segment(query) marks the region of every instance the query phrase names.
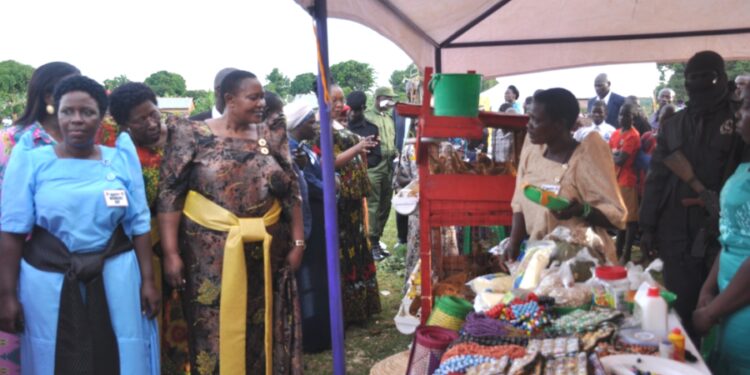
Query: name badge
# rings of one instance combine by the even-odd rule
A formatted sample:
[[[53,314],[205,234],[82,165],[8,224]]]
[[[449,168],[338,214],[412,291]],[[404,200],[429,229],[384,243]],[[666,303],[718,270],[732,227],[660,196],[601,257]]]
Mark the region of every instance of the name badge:
[[[540,185],[540,188],[546,191],[552,192],[553,193],[557,195],[558,194],[559,194],[561,188],[560,185],[547,184],[544,184]]]
[[[104,193],[105,200],[107,207],[128,207],[128,203],[127,196],[125,190],[105,190]]]

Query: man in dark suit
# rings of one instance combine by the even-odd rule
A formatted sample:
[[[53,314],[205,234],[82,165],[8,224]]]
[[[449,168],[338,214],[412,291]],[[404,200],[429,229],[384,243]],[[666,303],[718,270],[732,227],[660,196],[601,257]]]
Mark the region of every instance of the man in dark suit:
[[[189,117],[189,120],[194,121],[204,121],[209,119],[214,118],[220,117],[223,112],[225,104],[223,99],[220,94],[221,84],[224,78],[229,74],[237,70],[238,69],[232,68],[224,68],[217,73],[215,77],[214,84],[214,88],[215,104],[211,110],[199,113],[195,115]]]
[[[624,104],[625,98],[611,91],[610,88],[611,84],[605,72],[597,76],[595,80],[595,89],[597,96],[588,100],[587,112],[591,113],[594,103],[600,100],[607,103],[607,117],[605,121],[616,128],[619,128],[618,116],[619,116],[620,107]]]

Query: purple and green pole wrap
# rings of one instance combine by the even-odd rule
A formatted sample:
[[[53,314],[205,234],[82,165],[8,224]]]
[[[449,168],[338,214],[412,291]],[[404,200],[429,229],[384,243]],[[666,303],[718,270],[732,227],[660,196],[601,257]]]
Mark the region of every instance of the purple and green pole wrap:
[[[317,85],[321,130],[320,145],[322,154],[321,163],[323,178],[323,194],[327,264],[331,331],[333,362],[334,375],[344,375],[346,370],[345,365],[344,334],[339,263],[339,247],[335,177],[332,125],[329,105],[330,101],[329,90],[330,85],[328,57],[327,12],[326,0],[316,0],[314,5],[313,14],[317,42],[318,64],[318,76]]]

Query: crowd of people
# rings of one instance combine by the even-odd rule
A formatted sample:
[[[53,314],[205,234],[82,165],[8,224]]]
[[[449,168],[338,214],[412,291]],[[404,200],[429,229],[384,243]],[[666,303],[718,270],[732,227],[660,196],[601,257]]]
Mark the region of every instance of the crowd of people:
[[[165,117],[159,110],[154,92],[142,83],[126,83],[110,93],[68,63],[54,62],[36,68],[29,84],[26,110],[13,125],[0,131],[0,333],[10,342],[20,332],[20,365],[24,374],[73,373],[233,373],[302,374],[302,353],[328,350],[331,345],[325,248],[319,117],[316,109],[302,101],[285,104],[276,94],[266,91],[255,74],[230,67],[215,75],[215,107],[189,118]],[[689,100],[683,109],[673,104],[675,92],[667,88],[658,92],[658,110],[647,116],[637,98],[615,94],[605,73],[596,77],[585,117],[574,95],[561,87],[538,91],[521,103],[518,88],[508,86],[501,111],[529,115],[526,140],[520,145],[508,131],[492,131],[486,142],[451,141],[446,147],[461,148],[465,158],[480,150],[503,162],[514,158],[520,146],[508,256],[516,259],[524,241],[544,238],[560,226],[569,228],[571,241],[589,247],[603,261],[618,265],[631,261],[633,244],[640,244],[642,263],[658,256],[665,261],[664,285],[678,295],[676,309],[692,338],[697,341],[714,325],[720,326],[715,368],[722,374],[750,369],[750,358],[743,348],[743,337],[749,333],[750,296],[744,288],[750,273],[750,171],[747,156],[750,140],[750,76],[729,80],[720,55],[704,50],[686,64],[685,79]],[[388,86],[375,90],[371,106],[362,90],[348,93],[334,83],[329,89],[334,153],[340,270],[345,326],[365,323],[381,310],[375,263],[390,255],[381,241],[394,192],[418,180],[413,141],[401,118],[393,113],[395,93]],[[410,272],[418,257],[418,214],[396,217],[400,244],[408,244],[406,267]],[[523,198],[522,188],[529,183],[568,198],[569,207],[552,211]],[[457,250],[455,227],[434,231],[450,254]]]

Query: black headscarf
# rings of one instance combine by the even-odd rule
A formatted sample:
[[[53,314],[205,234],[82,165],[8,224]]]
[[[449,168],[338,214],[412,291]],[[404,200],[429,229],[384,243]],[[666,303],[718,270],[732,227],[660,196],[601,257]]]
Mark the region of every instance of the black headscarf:
[[[725,99],[729,92],[727,75],[725,69],[725,64],[723,58],[717,53],[713,51],[701,51],[692,56],[686,65],[685,74],[685,85],[689,98],[688,108],[692,111],[704,112],[713,110],[719,102]],[[691,75],[698,75],[698,77],[691,79]]]

